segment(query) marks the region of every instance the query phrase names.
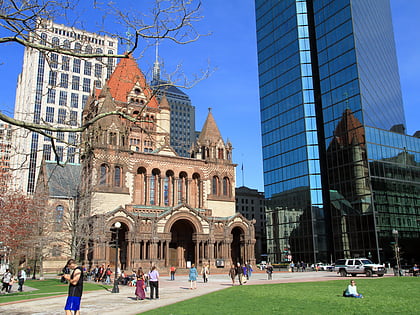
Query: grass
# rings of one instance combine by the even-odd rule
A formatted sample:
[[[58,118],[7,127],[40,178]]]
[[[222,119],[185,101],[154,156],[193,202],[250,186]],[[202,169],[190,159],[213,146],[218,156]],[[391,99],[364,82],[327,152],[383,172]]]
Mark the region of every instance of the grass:
[[[253,285],[237,286],[146,312],[141,314],[170,314],[174,315],[189,314],[199,315],[203,314],[265,314],[355,314],[359,315],[366,314],[418,314],[420,307],[420,295],[418,291],[420,284],[420,277],[391,277],[393,278],[356,279],[358,291],[364,295],[365,299],[345,298],[341,295],[349,283],[350,279],[332,281],[262,285]]]
[[[48,280],[29,280],[25,281],[24,288],[27,286],[37,289],[33,291],[28,291],[5,294],[0,295],[0,303],[12,302],[16,301],[33,299],[59,295],[66,295],[68,291],[68,284],[62,284],[59,280],[55,279],[50,279]],[[84,291],[103,290],[110,288],[100,284],[84,282]]]

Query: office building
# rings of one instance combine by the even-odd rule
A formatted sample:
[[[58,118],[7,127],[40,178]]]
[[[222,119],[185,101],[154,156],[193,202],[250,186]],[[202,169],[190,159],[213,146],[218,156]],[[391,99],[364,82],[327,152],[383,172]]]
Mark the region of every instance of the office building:
[[[16,119],[37,124],[45,124],[56,127],[60,126],[75,127],[80,126],[83,107],[93,89],[100,88],[113,71],[116,62],[115,58],[81,58],[56,52],[47,52],[39,51],[30,47],[25,47],[22,71],[18,78],[14,117]],[[14,134],[13,149],[15,153],[12,162],[13,168],[17,170],[14,174],[15,183],[18,188],[29,193],[33,192],[41,160],[52,161],[58,160],[62,163],[79,163],[77,145],[80,141],[79,134],[70,132],[47,132],[43,135],[18,128]],[[107,36],[103,36],[44,20],[39,20],[39,24],[31,36],[32,40],[38,44],[67,49],[76,53],[95,53],[118,54],[118,40]],[[49,136],[54,137],[53,142]]]
[[[323,1],[305,0],[263,1],[255,0],[256,9],[264,179],[267,202],[267,231],[268,253],[271,261],[283,260],[282,253],[290,252],[295,260],[311,262],[329,262],[339,258],[354,256],[366,256],[378,261],[392,261],[395,255],[391,244],[397,234],[406,260],[420,259],[414,245],[420,241],[419,210],[420,178],[419,174],[420,142],[418,138],[405,135],[405,124],[389,1],[379,0],[366,1],[354,0]]]
[[[5,189],[9,185],[10,175],[9,171],[10,169],[10,163],[12,143],[12,129],[11,125],[0,121],[0,192],[3,188]]]
[[[180,88],[161,78],[161,72],[159,60],[156,53],[156,59],[153,70],[153,79],[151,83],[151,87],[156,90],[156,95],[160,101],[162,95],[165,95],[171,109],[170,134],[170,143],[179,156],[186,157],[190,157],[191,153],[191,148],[197,139],[195,133],[195,108],[192,104],[191,100],[187,94],[183,92]]]
[[[255,228],[255,256],[258,261],[265,260],[267,249],[266,234],[266,230],[265,197],[263,192],[259,192],[258,190],[249,188],[245,186],[242,186],[235,189],[236,193],[236,212],[241,214],[249,220],[255,220],[254,226]]]

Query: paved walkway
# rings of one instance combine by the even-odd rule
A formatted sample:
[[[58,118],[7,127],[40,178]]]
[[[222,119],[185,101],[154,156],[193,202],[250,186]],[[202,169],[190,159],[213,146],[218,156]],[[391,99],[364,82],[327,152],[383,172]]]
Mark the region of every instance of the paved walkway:
[[[226,288],[231,286],[231,281],[227,274],[211,274],[208,283],[204,284],[201,278],[199,279],[196,290],[190,290],[187,276],[182,275],[176,276],[176,281],[170,281],[168,276],[162,276],[159,285],[160,299],[150,300],[136,301],[134,293],[135,288],[127,286],[119,286],[120,293],[116,294],[111,293],[112,286],[109,287],[109,291],[101,291],[85,292],[82,298],[81,310],[81,314],[101,315],[105,314],[109,315],[136,314],[163,306],[167,305]],[[66,300],[66,296],[58,296],[29,301],[24,301],[7,304],[0,304],[0,313],[5,314],[24,315],[22,314],[43,315],[49,315],[64,314],[63,308]],[[252,275],[251,280],[245,285],[252,284],[285,283],[292,282],[326,281],[330,280],[343,279],[333,272],[296,272],[292,273],[282,272],[274,272],[273,279],[269,281],[265,273],[259,272]],[[149,297],[149,291],[145,295]]]

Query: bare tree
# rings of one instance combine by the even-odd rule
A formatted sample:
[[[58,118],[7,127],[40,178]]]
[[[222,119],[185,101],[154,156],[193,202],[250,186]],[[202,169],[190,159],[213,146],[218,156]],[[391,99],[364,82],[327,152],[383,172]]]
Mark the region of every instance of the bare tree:
[[[36,232],[35,229],[38,223],[37,208],[37,204],[34,199],[23,194],[8,187],[8,176],[6,172],[0,172],[0,194],[0,229],[2,232],[2,244],[10,249],[12,261],[19,262],[26,259],[27,255],[27,246],[33,236]]]
[[[138,48],[141,41],[144,47],[148,47],[157,41],[168,40],[178,44],[185,44],[196,41],[201,35],[197,32],[194,25],[202,18],[199,14],[201,2],[192,0],[160,0],[150,1],[154,4],[150,9],[140,12],[131,8],[124,10],[112,2],[103,4],[97,1],[92,1],[93,9],[108,17],[98,28],[98,32],[119,39],[127,48],[123,54],[90,53],[73,48],[62,46],[43,40],[37,30],[42,27],[46,20],[53,20],[60,17],[68,20],[68,25],[83,27],[84,23],[77,16],[72,21],[70,12],[74,12],[77,7],[78,3],[74,1],[59,0],[57,1],[49,0],[26,1],[6,0],[0,2],[0,44],[13,43],[37,50],[45,54],[56,53],[82,58],[129,58]],[[141,115],[134,117],[118,110],[103,113],[84,122],[78,126],[57,126],[43,122],[37,123],[14,119],[0,111],[0,120],[29,131],[36,132],[57,141],[50,133],[55,132],[82,132],[97,121],[107,116],[116,115],[135,123],[143,121]],[[105,24],[111,29],[118,25],[122,32],[110,32],[105,29]],[[208,76],[210,71],[204,70],[195,82]],[[109,19],[113,25],[109,25]]]

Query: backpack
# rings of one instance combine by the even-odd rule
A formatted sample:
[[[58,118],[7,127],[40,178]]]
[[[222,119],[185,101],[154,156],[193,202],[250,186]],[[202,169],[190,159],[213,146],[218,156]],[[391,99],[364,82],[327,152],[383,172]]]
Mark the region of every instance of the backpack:
[[[112,272],[109,268],[106,272],[107,275],[111,275],[112,273]]]

